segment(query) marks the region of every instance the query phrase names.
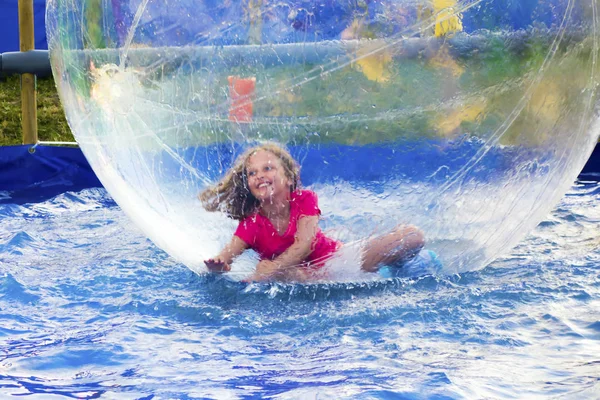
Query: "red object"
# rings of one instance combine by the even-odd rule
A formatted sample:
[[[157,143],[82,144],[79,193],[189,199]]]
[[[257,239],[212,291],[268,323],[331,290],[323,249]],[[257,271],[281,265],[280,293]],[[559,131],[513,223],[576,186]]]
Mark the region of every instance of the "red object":
[[[253,111],[253,101],[255,90],[256,78],[241,78],[233,76],[228,76],[229,90],[231,100],[231,104],[229,112],[229,120],[240,123],[248,123],[252,121]]]
[[[241,239],[260,255],[261,260],[272,260],[284,252],[294,243],[297,230],[298,219],[303,216],[317,216],[321,214],[316,193],[309,190],[297,190],[291,193],[290,204],[290,219],[287,231],[281,236],[275,229],[268,218],[258,213],[252,215],[239,222],[235,235]],[[325,261],[340,247],[340,243],[326,236],[319,228],[312,243],[312,251],[305,261],[310,262],[314,267],[319,268],[323,266]]]

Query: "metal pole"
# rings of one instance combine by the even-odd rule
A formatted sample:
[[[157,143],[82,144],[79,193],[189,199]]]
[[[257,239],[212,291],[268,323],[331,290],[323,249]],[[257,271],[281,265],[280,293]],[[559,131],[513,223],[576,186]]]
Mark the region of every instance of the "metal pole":
[[[21,100],[22,122],[22,132],[23,144],[36,144],[38,139],[37,130],[37,111],[36,92],[35,88],[36,82],[36,78],[34,74],[26,73],[21,75]],[[19,14],[20,51],[25,52],[35,49],[34,36],[34,21],[33,0],[18,0]]]

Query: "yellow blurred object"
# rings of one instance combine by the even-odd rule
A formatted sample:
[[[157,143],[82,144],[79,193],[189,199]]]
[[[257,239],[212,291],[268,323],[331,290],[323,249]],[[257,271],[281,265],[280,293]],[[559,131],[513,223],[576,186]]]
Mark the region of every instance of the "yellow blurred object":
[[[364,43],[353,55],[355,61],[351,64],[361,71],[369,80],[379,82],[385,82],[389,81],[391,75],[388,67],[392,60],[392,54],[387,50],[382,48],[379,43],[369,44],[366,40]],[[358,40],[372,37],[370,32],[364,27],[363,18],[357,18],[343,31],[341,36],[342,40]]]
[[[452,75],[456,78],[460,77],[463,73],[464,69],[450,54],[447,46],[442,46],[436,54],[429,60],[429,64],[431,67],[448,70]]]
[[[392,57],[389,51],[384,50],[377,53],[360,58],[362,54],[369,53],[361,49],[358,53],[359,58],[356,63],[362,72],[369,80],[379,82],[387,82],[390,78],[390,73],[388,66],[392,60]]]
[[[463,31],[462,19],[462,15],[454,10],[457,5],[457,0],[433,0],[433,9],[436,20],[434,31],[434,37],[440,37]]]
[[[547,79],[544,79],[536,85],[533,91],[529,102],[524,110],[525,123],[535,134],[529,139],[535,144],[541,143],[549,139],[553,130],[558,122],[561,115],[561,108],[563,105],[563,98],[564,94],[561,88],[558,84]]]
[[[527,106],[526,111],[534,117],[537,123],[543,124],[548,127],[552,127],[558,120],[561,114],[562,96],[561,89],[556,83],[546,80],[541,82],[536,87]]]
[[[436,126],[438,132],[445,136],[449,136],[457,130],[463,122],[473,122],[482,118],[486,106],[485,101],[482,99],[476,103],[465,106],[449,114],[437,119]]]

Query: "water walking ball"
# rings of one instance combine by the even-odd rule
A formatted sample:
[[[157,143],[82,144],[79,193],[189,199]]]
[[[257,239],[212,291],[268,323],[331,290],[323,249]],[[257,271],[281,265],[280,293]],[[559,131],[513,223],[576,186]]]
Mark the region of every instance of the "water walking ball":
[[[600,78],[598,67],[598,3],[594,0],[387,0],[377,1],[159,0],[48,0],[47,29],[53,72],[72,132],[100,180],[119,205],[154,243],[196,272],[204,272],[203,260],[216,254],[230,238],[237,223],[221,214],[204,211],[197,194],[220,179],[244,149],[267,140],[286,146],[301,166],[302,184],[318,193],[324,231],[347,243],[357,243],[407,222],[423,229],[428,248],[437,254],[447,274],[480,269],[516,244],[543,219],[572,184],[598,139],[597,89]]]

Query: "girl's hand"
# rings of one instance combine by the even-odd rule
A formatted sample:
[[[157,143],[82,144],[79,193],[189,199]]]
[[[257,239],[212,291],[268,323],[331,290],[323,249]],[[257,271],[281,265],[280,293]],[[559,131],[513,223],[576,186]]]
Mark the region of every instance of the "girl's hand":
[[[273,261],[268,260],[264,260],[259,262],[256,268],[256,272],[245,281],[252,282],[257,282],[274,280],[278,280],[288,282],[304,282],[309,280],[309,277],[303,269],[297,267],[293,267],[282,270],[279,264]]]
[[[220,274],[222,273],[229,272],[231,269],[230,265],[226,263],[218,257],[213,259],[208,259],[204,261],[207,268],[208,268],[209,272],[214,273]]]
[[[300,267],[293,267],[287,269],[284,274],[283,280],[287,282],[296,282],[300,283],[309,281],[311,278],[311,274],[307,273],[305,269]]]
[[[250,282],[254,282],[269,281],[275,279],[275,275],[279,272],[279,265],[272,261],[268,260],[263,260],[258,263],[256,269],[255,273],[246,280]]]

